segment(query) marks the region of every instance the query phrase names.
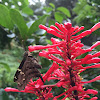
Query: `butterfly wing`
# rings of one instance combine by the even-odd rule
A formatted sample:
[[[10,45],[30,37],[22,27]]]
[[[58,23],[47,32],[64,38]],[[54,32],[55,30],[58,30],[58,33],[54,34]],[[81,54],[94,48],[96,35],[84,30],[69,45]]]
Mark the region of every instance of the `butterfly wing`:
[[[20,64],[20,65],[17,70],[14,77],[14,81],[15,83],[18,79],[18,77],[23,66],[25,61],[26,61],[26,58],[23,58],[23,59]]]
[[[17,71],[16,72],[14,79],[14,82],[17,82],[18,86],[18,90],[20,90],[25,89],[23,88],[27,85],[31,78],[40,77],[43,82],[44,82],[40,72],[39,72],[37,68],[42,68],[41,65],[40,66],[35,58],[32,57],[34,56],[26,56],[26,58],[23,58],[23,59]]]

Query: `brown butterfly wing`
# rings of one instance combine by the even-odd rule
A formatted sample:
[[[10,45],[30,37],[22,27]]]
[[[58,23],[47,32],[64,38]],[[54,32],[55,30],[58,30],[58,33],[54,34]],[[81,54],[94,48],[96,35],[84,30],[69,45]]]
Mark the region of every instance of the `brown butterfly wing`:
[[[23,66],[25,61],[26,61],[26,60],[28,56],[28,54],[29,53],[25,52],[23,59],[20,64],[19,68],[17,70],[14,77],[14,81],[15,83],[18,79],[18,77]]]
[[[44,82],[40,72],[39,72],[37,68],[42,68],[41,65],[40,66],[35,58],[32,57],[34,56],[28,56],[24,59],[23,59],[19,67],[19,68],[16,73],[14,78],[14,82],[17,82],[18,86],[18,90],[20,90],[25,89],[23,88],[27,85],[31,78],[40,77],[43,82]]]

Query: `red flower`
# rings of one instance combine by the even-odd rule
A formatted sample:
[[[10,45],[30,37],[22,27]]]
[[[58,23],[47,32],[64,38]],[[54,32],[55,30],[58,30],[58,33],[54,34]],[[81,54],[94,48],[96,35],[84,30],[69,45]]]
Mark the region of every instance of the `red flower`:
[[[29,46],[29,51],[31,52],[35,50],[38,50],[47,49],[40,52],[39,55],[48,59],[53,60],[53,64],[43,77],[44,83],[46,80],[48,81],[57,79],[59,81],[55,84],[51,85],[43,85],[43,84],[40,79],[34,82],[31,79],[31,81],[25,88],[25,90],[19,91],[15,89],[12,90],[12,88],[6,88],[5,91],[9,91],[22,92],[33,93],[35,94],[40,98],[36,100],[43,100],[41,99],[47,100],[52,97],[53,97],[53,94],[51,93],[50,92],[52,88],[53,87],[57,86],[58,87],[62,87],[66,90],[63,93],[53,98],[53,100],[58,100],[56,99],[64,95],[65,97],[61,100],[65,100],[67,97],[71,99],[69,100],[87,100],[84,98],[90,98],[89,94],[93,94],[93,96],[97,94],[98,92],[95,90],[90,89],[86,90],[84,90],[83,86],[84,84],[93,82],[97,80],[100,80],[100,76],[98,76],[95,78],[89,81],[83,82],[81,77],[80,74],[82,72],[90,68],[100,68],[100,58],[97,56],[100,56],[100,52],[93,54],[87,54],[84,58],[78,59],[77,57],[85,53],[90,52],[97,46],[100,45],[100,41],[97,42],[89,48],[87,49],[83,49],[84,44],[81,43],[80,39],[91,33],[97,29],[100,28],[100,23],[98,23],[95,25],[89,30],[87,30],[78,35],[75,36],[76,33],[84,29],[83,25],[82,27],[75,26],[77,27],[72,27],[72,24],[68,22],[63,25],[64,24],[55,23],[56,27],[52,25],[49,28],[43,25],[39,25],[39,28],[42,29],[46,30],[49,33],[54,35],[59,38],[61,39],[51,38],[52,45],[42,46],[41,45],[35,46]],[[86,66],[88,67],[83,67],[82,64],[90,64],[93,63],[96,65]],[[97,100],[97,97],[94,97],[89,100]]]

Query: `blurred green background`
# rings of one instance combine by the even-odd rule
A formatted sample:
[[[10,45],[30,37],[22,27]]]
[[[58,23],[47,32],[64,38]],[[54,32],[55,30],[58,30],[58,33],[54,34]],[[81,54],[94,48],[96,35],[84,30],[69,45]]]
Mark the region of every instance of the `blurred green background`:
[[[73,26],[77,26],[75,25],[81,26],[85,26],[85,30],[90,28],[95,24],[100,21],[100,0],[0,0],[0,100],[34,100],[38,97],[32,94],[20,93],[11,93],[13,92],[6,93],[3,89],[7,87],[12,87],[17,88],[17,84],[13,82],[13,78],[16,71],[22,59],[22,56],[25,50],[27,50],[29,45],[44,45],[51,44],[50,38],[54,36],[47,33],[43,30],[38,29],[39,24],[43,24],[47,26],[54,25],[55,22],[64,23],[68,21],[72,23]],[[100,40],[100,29],[99,29],[90,35],[82,39],[82,43],[86,45],[83,47],[87,48],[91,46],[95,42]],[[93,79],[95,77],[100,74],[100,69],[90,69],[82,73],[82,75],[85,81]],[[33,52],[34,56],[39,59],[39,62],[42,66],[41,73],[45,73],[48,69],[52,63],[52,62],[45,58],[40,58],[38,56],[38,52]],[[99,91],[98,97],[99,99],[97,100],[100,100],[100,81],[98,81],[85,85],[86,89],[91,88],[89,89],[94,89]],[[53,88],[53,92],[54,96],[58,95],[64,91],[63,88]],[[100,46],[98,46],[92,53],[91,51],[92,54],[96,52],[100,51]],[[46,84],[52,84],[56,82],[57,81],[49,81],[51,82]],[[83,58],[86,54],[82,55],[78,58]]]

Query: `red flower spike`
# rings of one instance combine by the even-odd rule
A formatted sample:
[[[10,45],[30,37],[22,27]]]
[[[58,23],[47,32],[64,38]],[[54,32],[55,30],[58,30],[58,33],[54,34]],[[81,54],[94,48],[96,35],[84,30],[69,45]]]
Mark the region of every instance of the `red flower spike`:
[[[80,38],[80,39],[86,36],[87,35],[91,34],[92,33],[91,30],[86,30],[88,31],[85,31],[80,34],[76,36],[72,36],[72,38],[70,39]]]
[[[53,62],[53,64],[47,72],[43,77],[43,80],[46,81],[48,79],[52,72],[55,72],[53,71],[59,68],[59,67],[57,63]]]
[[[93,32],[98,29],[100,28],[100,22],[96,24],[91,28],[91,31]]]
[[[92,49],[98,46],[99,44],[100,46],[100,41],[98,41],[93,45],[91,46],[91,50]]]
[[[85,28],[83,27],[85,26],[81,26],[81,27],[76,30],[76,31],[71,34],[74,35]]]
[[[72,26],[73,25],[69,22],[68,22],[64,24],[65,28],[68,30],[70,30]]]
[[[98,92],[97,91],[92,89],[89,89],[85,92],[88,94],[98,95],[97,94]]]
[[[96,97],[94,97],[89,100],[97,100],[99,98]]]
[[[100,76],[98,76],[93,79],[89,81],[83,82],[80,83],[84,83],[84,84],[93,82],[97,80],[100,80]]]
[[[63,33],[64,31],[60,24],[56,22],[55,24]],[[64,32],[64,34],[65,34],[65,33]]]
[[[51,29],[47,29],[47,32],[56,36],[62,39],[65,38],[54,30],[52,29]]]
[[[51,25],[50,28],[51,28],[58,32],[62,34],[65,34],[57,28],[55,26]]]
[[[17,89],[8,87],[4,89],[6,92],[11,92],[9,91],[17,92],[21,92]],[[23,92],[25,90],[20,91]]]
[[[34,46],[29,46],[28,48],[30,52],[35,51],[33,50],[38,50],[45,49],[58,46],[60,44],[55,44],[57,45],[53,45],[41,46],[42,45]]]
[[[62,100],[65,100],[66,98],[70,98],[70,100],[87,100],[84,98],[88,98],[90,100],[95,100],[99,99],[94,95],[97,95],[98,92],[95,90],[90,89],[84,90],[83,85],[84,87],[84,84],[93,82],[97,80],[100,80],[100,75],[88,81],[84,82],[81,76],[80,77],[80,73],[90,68],[100,68],[100,60],[99,55],[100,57],[100,52],[98,52],[94,54],[87,54],[84,58],[78,59],[77,57],[85,53],[90,52],[96,47],[99,45],[100,45],[100,41],[97,42],[87,49],[83,49],[84,44],[81,43],[80,39],[90,34],[97,29],[100,28],[100,22],[95,25],[89,30],[87,30],[83,32],[78,35],[74,36],[77,32],[79,32],[84,29],[84,26],[80,27],[76,26],[77,27],[72,27],[72,24],[69,22],[64,24],[55,23],[55,26],[51,25],[50,28],[47,27],[43,25],[39,25],[39,28],[42,29],[46,30],[48,33],[52,34],[58,38],[51,38],[52,45],[48,45],[44,46],[40,45],[36,46],[30,46],[28,47],[30,52],[34,51],[35,50],[43,50],[38,55],[44,57],[53,61],[53,63],[46,73],[43,76],[44,83],[46,81],[50,82],[48,81],[53,80],[57,80],[57,83],[53,84],[52,84],[44,85],[40,78],[37,80],[33,82],[31,78],[30,82],[27,85],[24,90],[20,91],[16,89],[12,88],[6,88],[5,91],[10,92],[8,91],[18,92],[22,92],[35,94],[39,98],[35,100],[49,100],[49,98],[53,98],[51,99],[56,100],[62,96],[63,96]],[[53,87],[61,87],[66,91],[54,97],[52,92],[51,91]],[[93,64],[90,66],[83,67],[83,64]],[[93,94],[93,96],[94,97],[90,98],[89,94]],[[58,27],[55,27],[56,26]],[[59,38],[61,39],[58,39]],[[47,50],[44,50],[45,49]]]
[[[48,27],[47,27],[43,25],[39,25],[39,28],[42,29],[46,30],[47,32]]]
[[[98,52],[94,54],[93,57],[99,57],[100,56],[100,52]]]

